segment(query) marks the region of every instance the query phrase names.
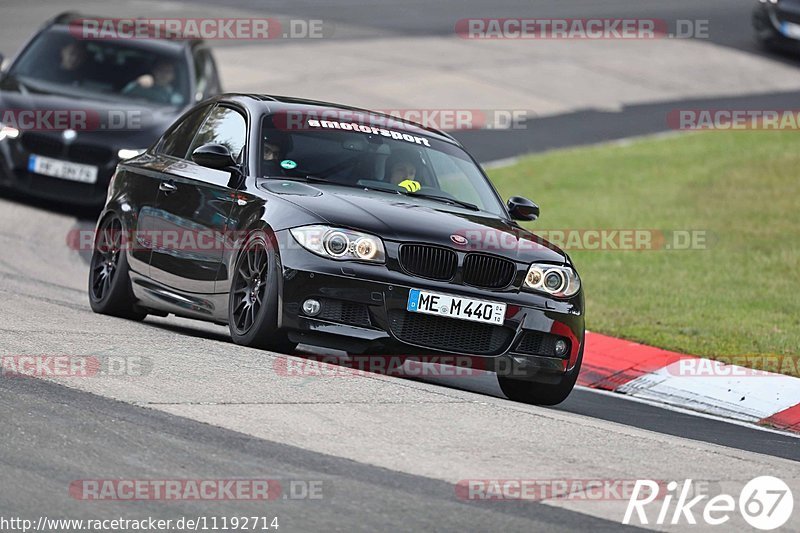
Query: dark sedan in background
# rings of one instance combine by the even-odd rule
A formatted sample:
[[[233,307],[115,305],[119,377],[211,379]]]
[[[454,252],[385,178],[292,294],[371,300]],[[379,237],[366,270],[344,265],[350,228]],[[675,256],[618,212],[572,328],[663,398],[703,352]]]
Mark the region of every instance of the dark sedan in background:
[[[752,15],[753,26],[756,39],[761,45],[771,49],[795,52],[800,51],[800,0],[759,0]]]
[[[219,76],[210,49],[199,39],[128,39],[86,38],[80,32],[80,23],[87,18],[68,12],[48,22],[22,49],[6,70],[0,74],[0,184],[31,195],[100,209],[104,203],[109,180],[120,160],[138,155],[151,145],[184,110],[197,102],[220,92]]]
[[[121,163],[109,188],[108,201],[99,221],[89,280],[89,297],[93,311],[135,319],[169,313],[228,325],[235,343],[290,353],[299,342],[361,354],[461,354],[498,373],[501,386],[510,399],[551,405],[565,400],[576,382],[584,346],[584,301],[579,277],[566,253],[518,225],[514,220],[535,220],[540,208],[525,198],[513,197],[505,204],[479,166],[457,141],[445,133],[368,111],[283,97],[232,94],[205,102],[185,115],[146,153]]]

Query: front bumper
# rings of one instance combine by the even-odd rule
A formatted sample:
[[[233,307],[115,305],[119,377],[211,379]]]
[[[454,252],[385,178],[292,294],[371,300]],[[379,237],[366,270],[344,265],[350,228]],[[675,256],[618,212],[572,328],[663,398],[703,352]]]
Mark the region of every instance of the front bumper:
[[[34,197],[86,207],[101,208],[105,203],[109,181],[119,160],[110,148],[97,147],[98,158],[87,160],[71,157],[64,146],[56,143],[60,141],[52,141],[48,144],[41,142],[42,134],[37,140],[42,146],[38,151],[27,145],[26,132],[19,137],[0,141],[0,185]],[[41,175],[28,171],[28,162],[31,155],[40,155],[77,163],[93,165],[99,167],[97,180],[93,185]],[[91,157],[96,155],[90,152]]]
[[[293,341],[346,351],[352,354],[428,356],[451,356],[455,354],[468,358],[475,367],[521,378],[557,382],[578,363],[584,340],[583,298],[581,293],[566,303],[530,293],[517,291],[495,291],[414,277],[386,266],[337,261],[320,257],[297,246],[281,250],[282,269],[280,326],[286,330]],[[508,307],[503,326],[494,326],[461,320],[406,312],[409,291],[414,288],[472,298],[506,303]],[[308,298],[322,302],[322,310],[316,317],[305,316],[301,306]],[[560,338],[569,343],[567,354],[556,357],[553,345]],[[391,257],[393,245],[387,242],[387,252]]]

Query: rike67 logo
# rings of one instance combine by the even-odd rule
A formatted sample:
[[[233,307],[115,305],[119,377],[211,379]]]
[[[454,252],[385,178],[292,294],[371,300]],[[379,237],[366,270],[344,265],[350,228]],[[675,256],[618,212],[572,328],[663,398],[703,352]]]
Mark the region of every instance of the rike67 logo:
[[[728,494],[719,494],[709,498],[709,494],[694,495],[691,479],[686,479],[681,487],[675,480],[666,485],[666,494],[659,494],[664,485],[651,480],[637,480],[626,510],[622,523],[627,524],[635,523],[634,516],[641,525],[654,524],[659,525],[698,524],[698,517],[704,523],[711,526],[720,526],[729,522],[737,510],[748,524],[755,529],[767,531],[776,529],[784,525],[790,519],[793,509],[793,494],[788,485],[780,479],[770,476],[760,476],[748,482],[741,491],[737,499]],[[646,507],[653,502],[658,502],[650,508],[650,516]],[[652,513],[657,507],[658,513],[654,520]]]

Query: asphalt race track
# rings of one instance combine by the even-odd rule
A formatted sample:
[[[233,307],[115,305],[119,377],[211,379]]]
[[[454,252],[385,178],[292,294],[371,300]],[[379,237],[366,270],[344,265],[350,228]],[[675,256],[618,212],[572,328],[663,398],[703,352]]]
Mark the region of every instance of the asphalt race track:
[[[492,382],[462,383],[453,377],[449,386],[376,375],[347,377],[294,377],[275,371],[283,356],[232,345],[224,328],[173,318],[154,318],[140,324],[92,314],[85,300],[86,260],[65,246],[65,235],[76,227],[70,217],[13,201],[2,202],[0,244],[15,253],[0,260],[2,322],[0,332],[4,354],[112,356],[120,361],[135,361],[142,370],[132,375],[38,380],[16,377],[0,377],[0,414],[6,437],[1,453],[0,507],[4,515],[76,518],[256,514],[277,515],[288,530],[376,530],[402,523],[404,527],[524,530],[615,528],[621,519],[621,502],[599,504],[576,502],[561,509],[551,502],[459,502],[453,487],[459,480],[476,478],[527,479],[701,479],[721,483],[740,482],[765,473],[783,477],[798,471],[798,438],[674,412],[581,389],[557,409],[537,408],[458,388],[492,392]],[[229,502],[195,505],[190,502],[88,502],[70,497],[68,484],[81,479],[229,479],[243,476],[322,483],[324,497],[321,501]]]
[[[800,496],[800,439],[790,435],[674,411],[580,388],[557,409],[516,404],[500,396],[495,377],[415,380],[377,375],[290,377],[278,371],[287,356],[234,345],[222,327],[171,317],[136,323],[91,313],[86,295],[87,254],[67,246],[73,231],[92,229],[93,221],[84,213],[3,193],[0,199],[0,355],[63,355],[111,358],[131,367],[120,375],[42,379],[0,376],[0,425],[4,428],[0,453],[0,516],[32,518],[159,518],[245,516],[278,517],[282,531],[475,530],[483,531],[618,530],[628,501],[464,501],[455,489],[459,481],[477,479],[589,480],[700,480],[733,495],[754,476],[773,475],[782,478]],[[263,10],[280,15],[327,18],[358,27],[358,39],[390,34],[422,39],[452,32],[452,20],[468,16],[642,16],[672,18],[706,18],[719,21],[713,44],[743,54],[762,55],[750,44],[748,0],[640,2],[577,0],[538,3],[542,13],[517,0],[479,7],[478,0],[400,3],[381,0],[369,11],[358,2],[263,2],[234,0],[228,4],[247,12]],[[644,102],[617,112],[577,110],[532,121],[526,130],[462,132],[458,134],[483,162],[535,151],[663,131],[662,116],[677,102]],[[172,501],[87,501],[75,497],[69,486],[82,479],[235,479],[258,478],[281,480],[281,486],[320,487],[320,498],[280,497],[267,503],[232,500],[210,502]],[[14,2],[0,19],[2,50],[8,54],[48,15],[63,8]],[[705,99],[696,107],[754,106],[791,107],[799,92],[780,91]],[[123,2],[83,3],[111,13]],[[737,515],[725,529],[747,531],[748,525]],[[204,14],[214,11],[216,1],[193,1]],[[158,2],[133,2],[129,9],[154,9]],[[776,58],[781,68],[795,68],[791,58]],[[786,530],[800,530],[797,512]]]

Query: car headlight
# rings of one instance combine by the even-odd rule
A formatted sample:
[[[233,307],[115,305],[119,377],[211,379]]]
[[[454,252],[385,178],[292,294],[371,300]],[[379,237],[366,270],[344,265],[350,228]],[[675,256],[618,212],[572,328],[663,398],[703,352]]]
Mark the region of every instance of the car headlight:
[[[140,155],[146,151],[146,149],[119,149],[117,156],[122,160],[130,159],[139,155]]]
[[[290,229],[291,233],[297,242],[306,249],[321,256],[333,259],[385,263],[385,249],[381,239],[372,235],[352,230],[321,225],[311,225]]]
[[[576,271],[570,267],[566,266],[559,266],[541,263],[534,263],[529,268],[525,279],[524,286],[527,289],[538,291],[557,297],[569,297],[573,296],[580,290],[581,284],[580,279]]]
[[[15,139],[19,136],[20,132],[17,128],[1,123],[0,124],[0,142],[6,138]]]

